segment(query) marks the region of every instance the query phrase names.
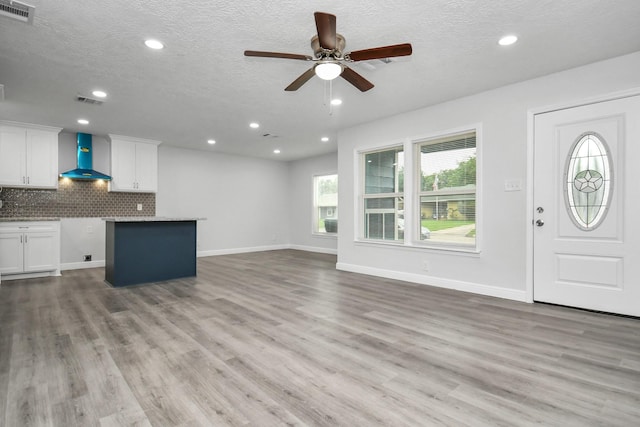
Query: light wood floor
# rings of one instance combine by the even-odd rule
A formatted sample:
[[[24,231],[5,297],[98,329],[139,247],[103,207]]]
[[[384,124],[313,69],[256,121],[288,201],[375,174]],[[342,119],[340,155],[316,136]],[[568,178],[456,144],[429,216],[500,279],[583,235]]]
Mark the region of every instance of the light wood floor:
[[[640,426],[640,320],[543,305],[532,305],[337,271],[335,256],[294,251],[276,251],[199,259],[197,278],[113,290],[103,283],[104,269],[66,271],[63,277],[4,282],[0,290],[0,426],[53,425],[57,426],[128,425],[183,426],[224,425],[465,426],[585,426],[589,425]]]

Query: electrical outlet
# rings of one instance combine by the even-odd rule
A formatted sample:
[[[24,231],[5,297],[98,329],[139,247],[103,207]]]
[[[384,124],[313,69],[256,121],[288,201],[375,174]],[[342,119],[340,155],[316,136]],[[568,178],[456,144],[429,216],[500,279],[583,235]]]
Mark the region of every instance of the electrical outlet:
[[[144,206],[140,203],[137,204],[137,209],[138,211],[142,211],[143,207]]]
[[[429,265],[427,261],[422,261],[422,270],[425,271],[429,271]]]
[[[86,233],[90,234],[93,233],[93,227],[91,226],[87,226],[86,229]]]
[[[88,254],[90,255],[84,255],[84,260],[85,262],[93,260],[92,259],[92,255]]]

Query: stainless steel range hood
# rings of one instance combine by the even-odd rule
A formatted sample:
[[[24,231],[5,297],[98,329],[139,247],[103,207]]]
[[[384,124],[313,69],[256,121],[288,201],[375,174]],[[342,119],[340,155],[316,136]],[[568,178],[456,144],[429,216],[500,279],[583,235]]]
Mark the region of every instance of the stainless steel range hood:
[[[98,171],[93,170],[92,145],[92,135],[84,133],[77,133],[77,168],[60,174],[60,177],[73,179],[102,180],[111,180],[111,177]]]

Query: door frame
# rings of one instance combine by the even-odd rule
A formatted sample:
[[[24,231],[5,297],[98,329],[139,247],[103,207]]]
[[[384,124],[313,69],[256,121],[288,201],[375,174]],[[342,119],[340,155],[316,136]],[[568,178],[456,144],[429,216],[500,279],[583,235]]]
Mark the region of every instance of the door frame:
[[[527,223],[526,235],[525,302],[534,303],[534,229],[533,225],[534,221],[534,172],[535,128],[535,116],[540,114],[584,106],[592,104],[626,98],[640,95],[640,86],[627,90],[614,92],[602,95],[594,96],[580,100],[566,102],[545,106],[532,108],[527,111],[527,158],[526,189],[526,225]]]

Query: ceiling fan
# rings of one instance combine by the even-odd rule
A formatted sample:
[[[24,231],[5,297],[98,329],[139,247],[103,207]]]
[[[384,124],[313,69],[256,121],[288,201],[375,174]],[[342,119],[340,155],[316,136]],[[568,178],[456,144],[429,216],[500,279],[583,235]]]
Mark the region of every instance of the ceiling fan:
[[[284,91],[295,91],[308,81],[315,75],[325,80],[332,80],[340,76],[358,89],[363,92],[370,90],[374,85],[354,70],[346,66],[344,62],[354,62],[375,59],[381,59],[412,55],[412,45],[407,43],[373,48],[343,53],[345,45],[345,38],[336,32],[336,15],[320,12],[314,13],[318,35],[312,37],[311,46],[315,56],[299,54],[245,50],[244,55],[252,57],[262,57],[277,58],[312,61],[316,64],[286,87]]]

